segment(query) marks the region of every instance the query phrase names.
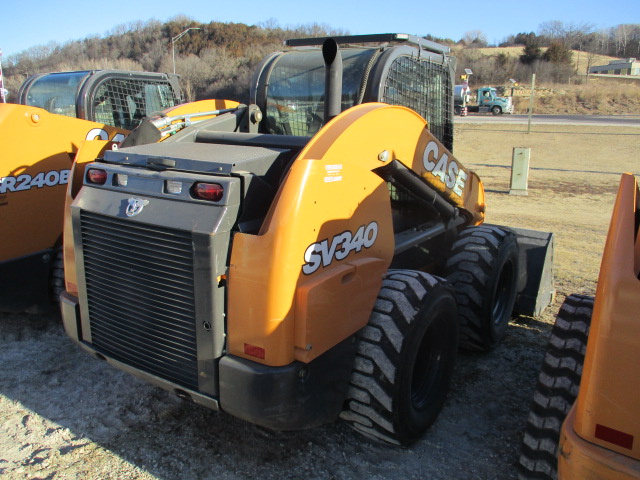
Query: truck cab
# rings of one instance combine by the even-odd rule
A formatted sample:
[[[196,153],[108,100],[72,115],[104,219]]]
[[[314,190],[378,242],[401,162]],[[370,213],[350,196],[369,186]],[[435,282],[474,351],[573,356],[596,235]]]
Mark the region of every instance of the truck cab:
[[[479,111],[491,111],[495,116],[503,113],[513,113],[513,105],[510,97],[500,97],[498,96],[495,88],[491,87],[482,87],[477,90],[477,100]]]
[[[499,115],[505,113],[513,114],[514,109],[511,97],[498,97],[496,88],[492,87],[482,87],[477,89],[475,93],[476,101],[473,101],[473,96],[467,84],[454,86],[454,114],[464,116],[469,112],[480,113],[486,113],[490,112],[495,115]]]

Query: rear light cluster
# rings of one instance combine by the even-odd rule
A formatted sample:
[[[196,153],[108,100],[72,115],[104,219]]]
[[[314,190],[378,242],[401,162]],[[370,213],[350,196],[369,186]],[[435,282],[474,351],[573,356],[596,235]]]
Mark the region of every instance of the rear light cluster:
[[[224,189],[222,185],[217,183],[196,182],[191,189],[191,194],[194,198],[214,202],[218,202],[224,197]],[[97,168],[91,168],[87,170],[86,177],[88,183],[99,185],[104,185],[108,179],[108,175],[105,170]],[[167,180],[165,183],[165,193],[177,195],[182,194],[183,182],[179,181]],[[128,184],[128,175],[120,174],[115,174],[114,177],[116,184],[121,187],[126,187]]]
[[[87,180],[89,183],[101,185],[105,184],[108,176],[106,171],[101,169],[91,168],[87,170]]]
[[[204,200],[212,201],[216,202],[221,200],[223,196],[224,192],[222,185],[215,183],[205,183],[197,182],[192,188],[192,195],[196,198]]]

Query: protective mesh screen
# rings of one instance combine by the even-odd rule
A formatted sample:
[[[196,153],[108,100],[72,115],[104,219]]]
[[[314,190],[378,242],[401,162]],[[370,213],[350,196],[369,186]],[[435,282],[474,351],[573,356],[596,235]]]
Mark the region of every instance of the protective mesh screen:
[[[163,82],[138,79],[118,79],[112,78],[107,80],[99,86],[94,97],[94,103],[95,121],[108,125],[132,131],[144,117],[176,105],[177,99],[169,84]]]
[[[382,101],[389,104],[406,106],[416,111],[427,120],[431,133],[451,151],[453,146],[453,134],[452,103],[453,99],[451,83],[447,65],[432,62],[427,59],[419,59],[408,56],[400,56],[392,64],[385,82]]]

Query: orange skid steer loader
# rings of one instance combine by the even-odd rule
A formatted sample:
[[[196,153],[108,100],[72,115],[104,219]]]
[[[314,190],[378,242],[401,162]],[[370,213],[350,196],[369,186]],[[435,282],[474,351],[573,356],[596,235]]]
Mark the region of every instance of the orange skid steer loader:
[[[83,141],[97,139],[118,145],[146,116],[169,109],[174,116],[186,107],[177,107],[181,98],[177,75],[156,73],[104,70],[52,73],[35,75],[26,80],[19,92],[19,104],[0,104],[0,215],[3,237],[0,247],[0,312],[46,312],[56,305],[57,297],[63,288],[63,276],[61,250],[63,217],[65,194],[76,152]],[[213,101],[206,105],[197,105],[196,111],[211,110],[220,106]],[[188,108],[192,110],[196,107],[191,103]]]
[[[521,479],[602,479],[640,479],[640,376],[638,372],[640,365],[640,191],[633,175],[623,174],[621,181],[603,254],[595,299],[578,295],[568,296],[559,313],[553,329],[538,382],[524,437],[520,461]]]
[[[251,82],[251,104],[188,127],[160,143],[127,142],[131,145],[95,158],[99,145],[80,151],[78,161],[96,160],[86,166],[82,188],[70,190],[65,221],[66,290],[61,296],[64,325],[69,336],[93,355],[182,397],[274,430],[305,429],[340,417],[365,435],[390,444],[407,445],[419,438],[436,417],[444,402],[458,346],[488,351],[503,338],[515,303],[533,310],[549,302],[537,294],[550,267],[551,244],[530,233],[483,225],[486,207],[483,186],[478,176],[453,157],[452,84],[455,61],[445,46],[403,34],[288,40],[289,49],[266,56]],[[528,268],[530,258],[541,253],[536,272]]]

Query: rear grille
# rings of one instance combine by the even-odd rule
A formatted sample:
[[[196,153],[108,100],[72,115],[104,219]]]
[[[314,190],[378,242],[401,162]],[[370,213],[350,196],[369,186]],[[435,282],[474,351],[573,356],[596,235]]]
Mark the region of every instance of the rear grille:
[[[188,388],[197,390],[198,382],[194,298],[192,241],[190,233],[156,226],[150,226],[82,211],[80,215],[87,294],[93,347],[110,357],[146,372]]]

